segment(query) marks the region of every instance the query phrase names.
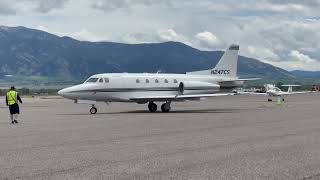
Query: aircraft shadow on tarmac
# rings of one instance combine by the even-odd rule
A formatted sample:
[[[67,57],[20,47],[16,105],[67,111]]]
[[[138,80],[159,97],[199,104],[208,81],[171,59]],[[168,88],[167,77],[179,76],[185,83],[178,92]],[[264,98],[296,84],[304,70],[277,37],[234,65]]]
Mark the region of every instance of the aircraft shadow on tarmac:
[[[160,111],[158,111],[154,113],[150,113],[149,111],[145,110],[126,111],[120,112],[114,112],[102,113],[98,113],[95,115],[100,115],[117,114],[188,114],[201,113],[205,114],[206,113],[218,114],[223,113],[241,113],[239,112],[245,110],[243,109],[202,109],[200,110],[181,110],[171,111],[168,113],[164,113]],[[72,113],[74,114],[58,114],[61,115],[91,115],[88,113],[82,113],[76,114]]]

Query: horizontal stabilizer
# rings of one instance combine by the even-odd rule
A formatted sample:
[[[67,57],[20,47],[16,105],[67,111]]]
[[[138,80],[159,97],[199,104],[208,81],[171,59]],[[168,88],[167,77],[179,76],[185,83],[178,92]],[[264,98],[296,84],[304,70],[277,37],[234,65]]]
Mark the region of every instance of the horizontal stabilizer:
[[[225,80],[219,82],[229,82],[242,81],[250,81],[259,80],[262,78],[250,78],[246,79],[239,79]]]
[[[280,85],[283,87],[300,87],[302,85]]]

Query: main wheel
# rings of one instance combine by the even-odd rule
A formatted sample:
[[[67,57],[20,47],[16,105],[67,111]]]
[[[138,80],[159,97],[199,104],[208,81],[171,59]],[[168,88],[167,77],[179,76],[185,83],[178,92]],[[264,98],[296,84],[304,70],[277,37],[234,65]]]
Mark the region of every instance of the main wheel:
[[[272,98],[271,100],[269,97],[268,102],[272,102]]]
[[[154,103],[149,103],[148,107],[150,112],[156,112],[157,110],[157,105]]]
[[[92,114],[96,114],[97,112],[97,108],[96,107],[92,107],[90,110],[91,115]]]
[[[170,111],[171,109],[170,104],[166,103],[162,105],[161,108],[162,112],[166,113]]]

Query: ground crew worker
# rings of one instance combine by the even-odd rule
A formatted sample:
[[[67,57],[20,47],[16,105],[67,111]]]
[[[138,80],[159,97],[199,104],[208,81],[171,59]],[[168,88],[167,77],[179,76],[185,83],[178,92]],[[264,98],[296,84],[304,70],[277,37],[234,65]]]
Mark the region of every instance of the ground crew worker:
[[[6,98],[6,102],[7,106],[9,106],[10,115],[11,123],[14,124],[14,123],[18,123],[18,116],[20,113],[19,105],[18,104],[18,100],[22,105],[22,101],[18,93],[13,85],[7,93]]]

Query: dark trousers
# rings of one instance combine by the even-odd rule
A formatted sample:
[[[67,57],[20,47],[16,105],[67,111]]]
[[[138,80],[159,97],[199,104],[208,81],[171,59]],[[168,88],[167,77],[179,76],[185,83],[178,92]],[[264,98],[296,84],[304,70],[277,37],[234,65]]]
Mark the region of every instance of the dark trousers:
[[[20,114],[20,112],[19,105],[16,103],[12,105],[9,105],[10,114],[12,115],[15,114]]]

